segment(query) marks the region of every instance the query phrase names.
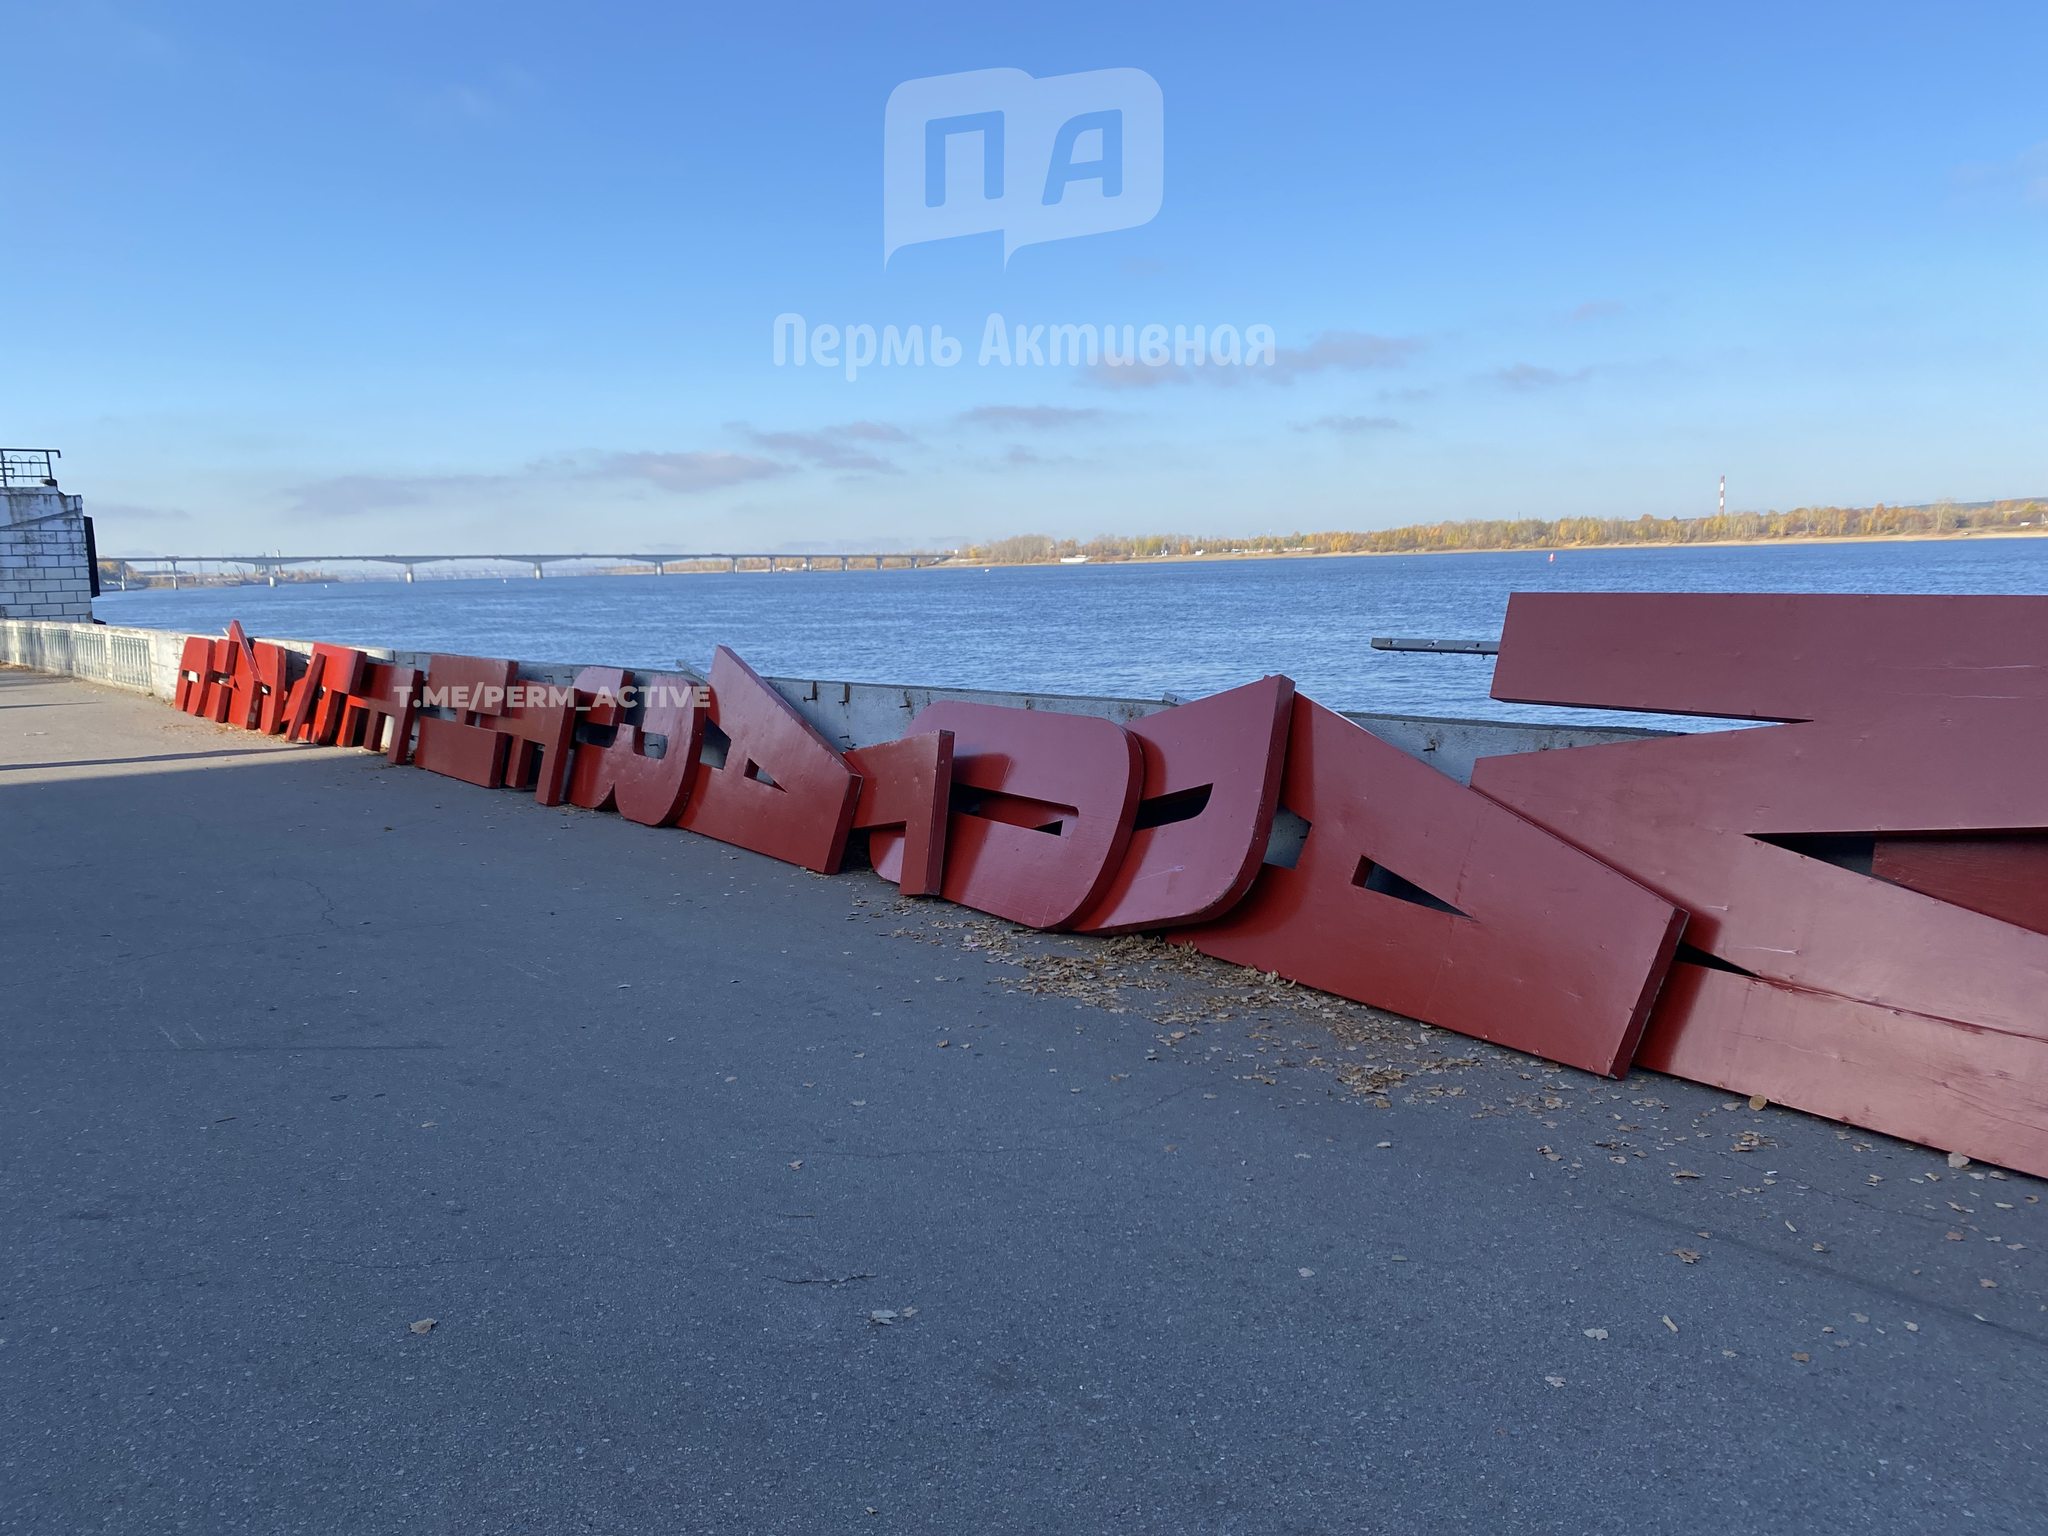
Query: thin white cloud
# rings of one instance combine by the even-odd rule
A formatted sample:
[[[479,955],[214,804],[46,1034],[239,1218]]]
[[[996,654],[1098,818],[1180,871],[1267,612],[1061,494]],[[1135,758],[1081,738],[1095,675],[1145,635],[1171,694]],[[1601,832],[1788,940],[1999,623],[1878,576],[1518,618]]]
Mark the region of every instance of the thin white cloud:
[[[1492,377],[1507,388],[1520,392],[1536,392],[1586,381],[1593,373],[1589,366],[1568,374],[1542,365],[1516,364],[1496,371]]]
[[[1360,415],[1326,415],[1310,423],[1297,424],[1293,430],[1302,432],[1327,431],[1345,435],[1367,435],[1402,430],[1402,423],[1392,418]]]
[[[761,431],[744,422],[728,423],[730,429],[744,436],[755,447],[794,458],[813,467],[849,472],[894,474],[901,472],[898,466],[860,445],[880,442],[906,444],[914,441],[908,433],[890,424],[868,421],[858,421],[811,431]]]
[[[1038,430],[1050,430],[1097,423],[1109,414],[1098,408],[1069,408],[1050,406],[989,405],[975,408],[960,414],[956,419],[962,425],[983,425],[996,428],[1023,427]]]
[[[1272,366],[1245,370],[1256,376],[1284,385],[1306,374],[1330,370],[1351,371],[1400,367],[1424,345],[1417,337],[1387,337],[1359,331],[1332,330],[1321,333],[1306,348],[1278,348]]]
[[[673,493],[692,494],[721,489],[785,472],[786,466],[768,459],[724,451],[647,452],[612,455],[595,474],[603,478],[641,479]]]

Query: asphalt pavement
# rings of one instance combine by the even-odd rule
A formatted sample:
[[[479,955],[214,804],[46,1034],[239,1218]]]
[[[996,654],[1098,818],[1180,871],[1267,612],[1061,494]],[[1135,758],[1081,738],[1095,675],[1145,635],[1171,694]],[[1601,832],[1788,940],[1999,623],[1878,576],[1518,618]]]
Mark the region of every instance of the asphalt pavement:
[[[864,869],[825,879],[708,840],[218,727],[112,689],[0,670],[0,1213],[0,1532],[1992,1532],[2048,1529],[2042,1182],[1649,1073],[1611,1084],[1143,941],[1052,939],[896,890]]]

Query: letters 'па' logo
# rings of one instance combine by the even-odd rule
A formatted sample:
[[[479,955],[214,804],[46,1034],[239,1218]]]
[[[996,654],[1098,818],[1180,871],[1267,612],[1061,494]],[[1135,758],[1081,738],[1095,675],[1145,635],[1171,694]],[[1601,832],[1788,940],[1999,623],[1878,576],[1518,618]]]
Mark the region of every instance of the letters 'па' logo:
[[[1163,101],[1159,85],[1141,69],[1119,68],[1035,79],[1023,71],[1003,67],[907,81],[892,92],[885,110],[883,180],[885,261],[904,245],[999,230],[1004,235],[1004,262],[1023,245],[1140,226],[1158,214],[1163,191]]]

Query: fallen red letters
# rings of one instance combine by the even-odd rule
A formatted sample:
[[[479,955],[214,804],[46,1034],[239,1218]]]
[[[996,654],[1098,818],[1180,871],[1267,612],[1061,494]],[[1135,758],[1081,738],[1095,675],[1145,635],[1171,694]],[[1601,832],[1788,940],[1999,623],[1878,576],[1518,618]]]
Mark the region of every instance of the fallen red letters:
[[[1496,698],[1790,722],[1762,728],[1481,760],[1473,785],[1655,888],[1695,914],[1686,938],[1695,963],[1679,963],[1638,1057],[1642,1064],[2039,1174],[2048,1170],[2048,936],[1970,905],[2022,917],[2038,911],[2039,894],[2011,890],[2010,866],[2039,854],[1986,851],[2003,833],[2024,848],[2048,821],[2048,598],[1518,593],[1511,601],[1494,689]],[[1916,880],[1971,901],[1954,903],[1909,887]]]
[[[596,728],[613,728],[617,734],[611,744],[578,743],[567,794],[572,804],[591,809],[616,809],[624,818],[651,826],[671,826],[684,808],[701,754],[708,709],[693,679],[658,674],[643,690],[643,721],[637,726],[626,723],[623,700],[636,685],[634,674],[623,669],[585,668],[575,679],[576,707],[587,712],[587,723]],[[648,752],[649,737],[663,737],[663,752],[657,757]]]
[[[827,875],[838,871],[860,790],[860,779],[841,756],[770,686],[727,647],[716,649],[711,672],[709,721],[725,751],[722,762],[700,762],[678,826]]]
[[[1136,741],[1119,724],[1098,718],[943,700],[925,707],[912,722],[911,733],[952,732],[952,809],[947,826],[942,893],[947,899],[1033,927],[1052,930],[1067,926],[1100,897],[1129,844],[1144,764]],[[870,838],[877,865],[894,856],[899,834],[880,832]]]
[[[1144,754],[1144,779],[1129,845],[1102,896],[1072,925],[1077,931],[1109,934],[1158,929],[1206,921],[1230,910],[1253,884],[1267,846],[1287,754],[1287,740],[1295,692],[1291,679],[1277,676],[1141,718],[1126,727]]]
[[[955,740],[952,732],[943,730],[908,736],[845,753],[846,762],[861,777],[862,787],[852,827],[871,830],[870,857],[878,876],[897,882],[903,895],[936,895],[942,888]],[[898,828],[903,830],[895,836],[885,834]]]
[[[1346,997],[1611,1076],[1626,1070],[1684,925],[1685,914],[1644,887],[1306,698],[1295,698],[1281,803],[1309,824],[1293,867],[1265,866],[1245,900],[1218,921],[1169,936],[1215,957],[1279,974]]]

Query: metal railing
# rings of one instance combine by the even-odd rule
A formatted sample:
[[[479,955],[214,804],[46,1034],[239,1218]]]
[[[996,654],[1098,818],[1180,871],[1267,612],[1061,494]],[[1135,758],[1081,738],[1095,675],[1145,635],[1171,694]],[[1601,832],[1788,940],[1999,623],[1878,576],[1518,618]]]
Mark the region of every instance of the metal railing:
[[[88,624],[0,619],[0,662],[103,683],[146,693],[154,691],[152,647],[156,637],[149,633]]]
[[[54,462],[62,456],[58,449],[0,448],[0,488],[56,487]]]

